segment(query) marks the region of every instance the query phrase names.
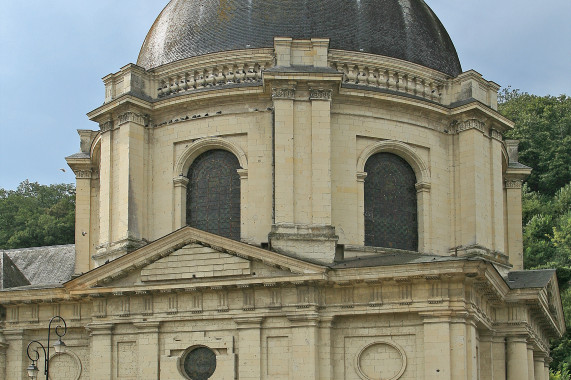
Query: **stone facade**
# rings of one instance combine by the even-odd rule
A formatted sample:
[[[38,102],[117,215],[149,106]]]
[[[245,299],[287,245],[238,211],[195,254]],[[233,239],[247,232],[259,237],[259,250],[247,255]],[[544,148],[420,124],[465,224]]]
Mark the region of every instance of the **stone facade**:
[[[330,50],[327,39],[296,40],[276,37],[274,48],[249,49],[205,55],[174,62],[148,71],[133,64],[105,77],[105,104],[88,114],[100,127],[99,131],[80,130],[81,152],[66,159],[77,176],[76,277],[59,287],[21,288],[0,293],[7,317],[0,333],[0,373],[7,379],[24,379],[28,361],[24,352],[28,341],[46,335],[45,322],[56,313],[68,320],[67,353],[50,358],[53,379],[187,379],[185,357],[201,346],[214,353],[216,367],[210,379],[509,379],[548,380],[549,340],[566,330],[554,271],[523,272],[521,217],[521,182],[531,170],[517,162],[517,143],[502,140],[513,124],[497,112],[497,85],[471,70],[454,78],[417,64],[366,53]],[[416,175],[418,252],[365,246],[364,198],[365,164],[369,158],[380,151],[397,155],[408,163]],[[186,226],[188,171],[195,159],[213,148],[231,152],[240,162],[240,242]]]

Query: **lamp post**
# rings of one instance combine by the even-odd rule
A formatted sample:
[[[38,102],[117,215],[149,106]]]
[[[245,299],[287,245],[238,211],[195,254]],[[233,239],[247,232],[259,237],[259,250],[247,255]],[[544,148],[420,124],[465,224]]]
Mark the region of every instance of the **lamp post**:
[[[27,367],[28,376],[32,379],[36,379],[39,371],[37,364],[40,357],[40,348],[43,352],[44,356],[44,372],[46,380],[49,380],[49,368],[50,346],[50,340],[52,324],[55,321],[57,325],[54,330],[59,339],[54,344],[54,349],[57,354],[65,352],[66,345],[61,338],[67,333],[67,328],[65,320],[60,316],[55,316],[50,319],[48,329],[47,350],[39,341],[34,340],[29,343],[27,347],[27,354],[32,363]]]

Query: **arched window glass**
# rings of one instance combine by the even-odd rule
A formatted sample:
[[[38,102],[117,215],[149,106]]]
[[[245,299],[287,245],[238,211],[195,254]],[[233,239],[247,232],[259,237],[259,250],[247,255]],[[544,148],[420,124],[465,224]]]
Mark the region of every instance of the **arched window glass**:
[[[417,203],[415,184],[416,178],[414,171],[405,160],[391,153],[377,153],[368,159],[365,166],[366,177],[364,187],[365,245],[369,246],[393,248],[416,251],[418,246]]]
[[[223,150],[211,150],[201,154],[195,159],[190,168],[188,174],[189,181],[187,193],[187,222],[189,226],[236,240],[240,240],[240,178],[237,171],[240,167],[238,159],[230,152]]]

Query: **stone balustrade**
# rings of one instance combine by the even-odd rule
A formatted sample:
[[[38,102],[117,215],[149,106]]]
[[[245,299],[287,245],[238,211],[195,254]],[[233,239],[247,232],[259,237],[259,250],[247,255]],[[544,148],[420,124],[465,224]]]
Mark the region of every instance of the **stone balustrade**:
[[[412,95],[436,102],[441,102],[448,78],[445,74],[392,58],[378,56],[362,53],[338,51],[330,51],[329,61],[331,67],[344,74],[343,79],[344,84],[356,85],[393,91]]]
[[[125,66],[119,72],[103,77],[105,85],[105,104],[125,94],[131,94],[144,99],[155,101],[196,91],[209,90],[231,85],[239,86],[260,85],[263,80],[263,72],[275,66],[276,56],[274,49],[265,48],[216,53],[182,60],[147,71],[143,68],[132,64]],[[416,64],[393,58],[358,52],[330,50],[327,59],[330,67],[343,74],[342,86],[359,88],[391,93],[397,93],[418,98],[448,106],[460,102],[472,99],[480,101],[493,109],[497,109],[497,93],[499,86],[493,82],[489,82],[476,72],[471,70],[452,78],[445,74]]]

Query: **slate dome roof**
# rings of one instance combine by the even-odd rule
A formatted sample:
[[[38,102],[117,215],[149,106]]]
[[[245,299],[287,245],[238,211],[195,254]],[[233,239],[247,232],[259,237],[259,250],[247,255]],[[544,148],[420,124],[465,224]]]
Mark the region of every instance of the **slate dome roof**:
[[[137,64],[148,69],[179,60],[209,53],[250,48],[273,47],[273,38],[277,36],[297,39],[330,38],[330,48],[353,51],[359,51],[401,59],[422,65],[456,77],[461,71],[461,66],[454,46],[447,32],[436,16],[423,0],[171,0],[158,17],[151,28],[141,48]]]

